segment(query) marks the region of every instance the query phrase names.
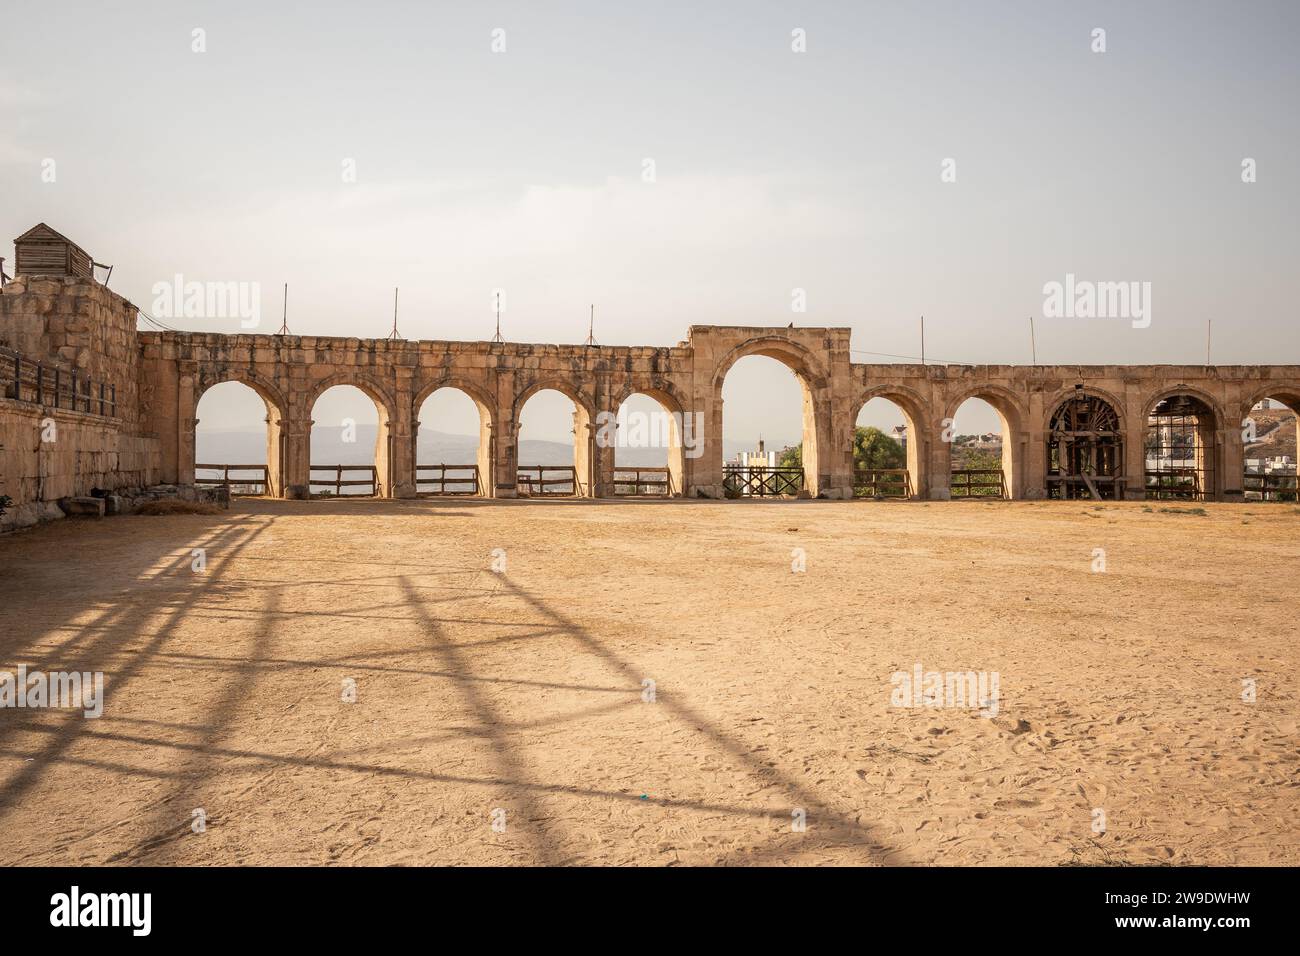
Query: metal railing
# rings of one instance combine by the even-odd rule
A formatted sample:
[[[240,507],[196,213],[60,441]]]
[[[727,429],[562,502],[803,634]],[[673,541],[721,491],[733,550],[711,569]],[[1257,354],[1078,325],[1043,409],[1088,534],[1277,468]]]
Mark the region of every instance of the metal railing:
[[[730,464],[724,466],[723,490],[727,497],[773,497],[798,495],[804,488],[804,472],[802,467],[788,466],[753,466]]]
[[[77,411],[115,418],[117,406],[115,385],[94,381],[87,375],[51,363],[32,361],[13,349],[0,346],[0,396],[47,407]]]
[[[417,496],[437,496],[448,495],[473,496],[481,493],[478,465],[416,464],[416,484]],[[421,476],[424,472],[431,473],[428,477]],[[449,472],[458,473],[452,476]]]
[[[519,465],[517,471],[517,493],[522,496],[547,497],[575,496],[580,493],[576,468],[572,466]]]
[[[1006,498],[1004,474],[1001,469],[958,469],[951,472],[950,485],[950,497],[954,499],[967,498]]]
[[[269,467],[265,465],[195,463],[195,485],[209,487],[226,487],[232,495],[246,494],[257,495],[270,495]],[[231,477],[231,471],[249,471],[257,473],[258,477]],[[220,477],[199,476],[199,471],[220,472]],[[245,491],[244,488],[257,488],[258,490]]]
[[[666,497],[672,494],[671,476],[668,467],[619,467],[614,468],[613,496],[635,496]]]
[[[910,475],[907,469],[854,469],[854,498],[909,498],[911,494]]]
[[[343,496],[344,487],[369,487],[362,495],[377,496],[379,492],[376,466],[372,465],[313,465],[309,467],[311,472],[334,472],[334,478],[330,480],[321,480],[310,478],[310,488],[334,488],[333,492],[311,492],[316,497]],[[369,476],[364,479],[343,479],[344,473],[363,472]]]

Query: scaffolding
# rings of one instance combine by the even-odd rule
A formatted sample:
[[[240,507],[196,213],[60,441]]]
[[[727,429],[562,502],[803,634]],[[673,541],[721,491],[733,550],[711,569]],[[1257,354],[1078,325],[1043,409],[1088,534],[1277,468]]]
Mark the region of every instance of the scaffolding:
[[[1101,398],[1080,392],[1063,402],[1052,416],[1048,442],[1047,493],[1049,498],[1069,499],[1117,500],[1123,497],[1123,438],[1118,414],[1110,404]]]

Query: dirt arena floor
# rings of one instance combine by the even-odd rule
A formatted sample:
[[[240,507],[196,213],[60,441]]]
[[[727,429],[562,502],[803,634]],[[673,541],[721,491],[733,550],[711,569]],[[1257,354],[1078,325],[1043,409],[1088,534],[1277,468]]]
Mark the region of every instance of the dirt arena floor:
[[[241,502],[226,515],[69,520],[0,539],[0,670],[103,671],[106,702],[98,720],[68,710],[0,709],[0,864],[1300,864],[1295,600],[1300,573],[1300,509],[1289,505],[1207,505],[1203,514],[1166,510],[1168,504],[723,502]],[[894,673],[997,672],[996,717],[967,706],[893,706]],[[504,551],[505,573],[493,572],[494,549]]]

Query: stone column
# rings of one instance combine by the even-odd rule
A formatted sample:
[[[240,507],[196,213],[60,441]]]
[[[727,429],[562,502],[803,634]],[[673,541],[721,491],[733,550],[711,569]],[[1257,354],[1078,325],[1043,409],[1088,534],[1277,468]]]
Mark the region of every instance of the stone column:
[[[928,500],[946,501],[951,499],[951,423],[942,418],[921,423],[927,433],[924,451],[927,455]]]
[[[280,428],[283,497],[291,499],[305,499],[310,497],[310,433],[313,422],[310,418],[300,419],[282,419]]]
[[[1125,408],[1124,459],[1123,470],[1126,478],[1125,489],[1125,500],[1134,501],[1146,500],[1145,484],[1146,458],[1145,444],[1148,427],[1142,399],[1135,394],[1129,398]]]
[[[192,485],[195,477],[195,450],[196,444],[195,431],[197,423],[195,398],[197,363],[190,361],[178,362],[179,378],[179,386],[177,396],[177,406],[176,483],[183,485]]]
[[[394,498],[412,498],[416,497],[415,475],[416,435],[412,423],[408,420],[388,421],[382,432],[387,431],[387,445],[381,458],[379,448],[376,453],[377,466],[382,465],[380,472],[384,495]]]

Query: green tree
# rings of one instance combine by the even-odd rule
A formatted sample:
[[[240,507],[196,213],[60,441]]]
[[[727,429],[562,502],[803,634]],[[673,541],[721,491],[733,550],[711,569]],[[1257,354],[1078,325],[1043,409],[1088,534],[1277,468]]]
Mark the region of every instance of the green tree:
[[[874,426],[864,427],[855,427],[853,447],[854,467],[863,470],[906,468],[906,455],[901,443]],[[802,444],[783,449],[778,459],[778,465],[784,467],[802,467]]]
[[[854,468],[863,470],[896,469],[906,467],[906,456],[902,444],[876,427],[855,427],[853,448]]]

